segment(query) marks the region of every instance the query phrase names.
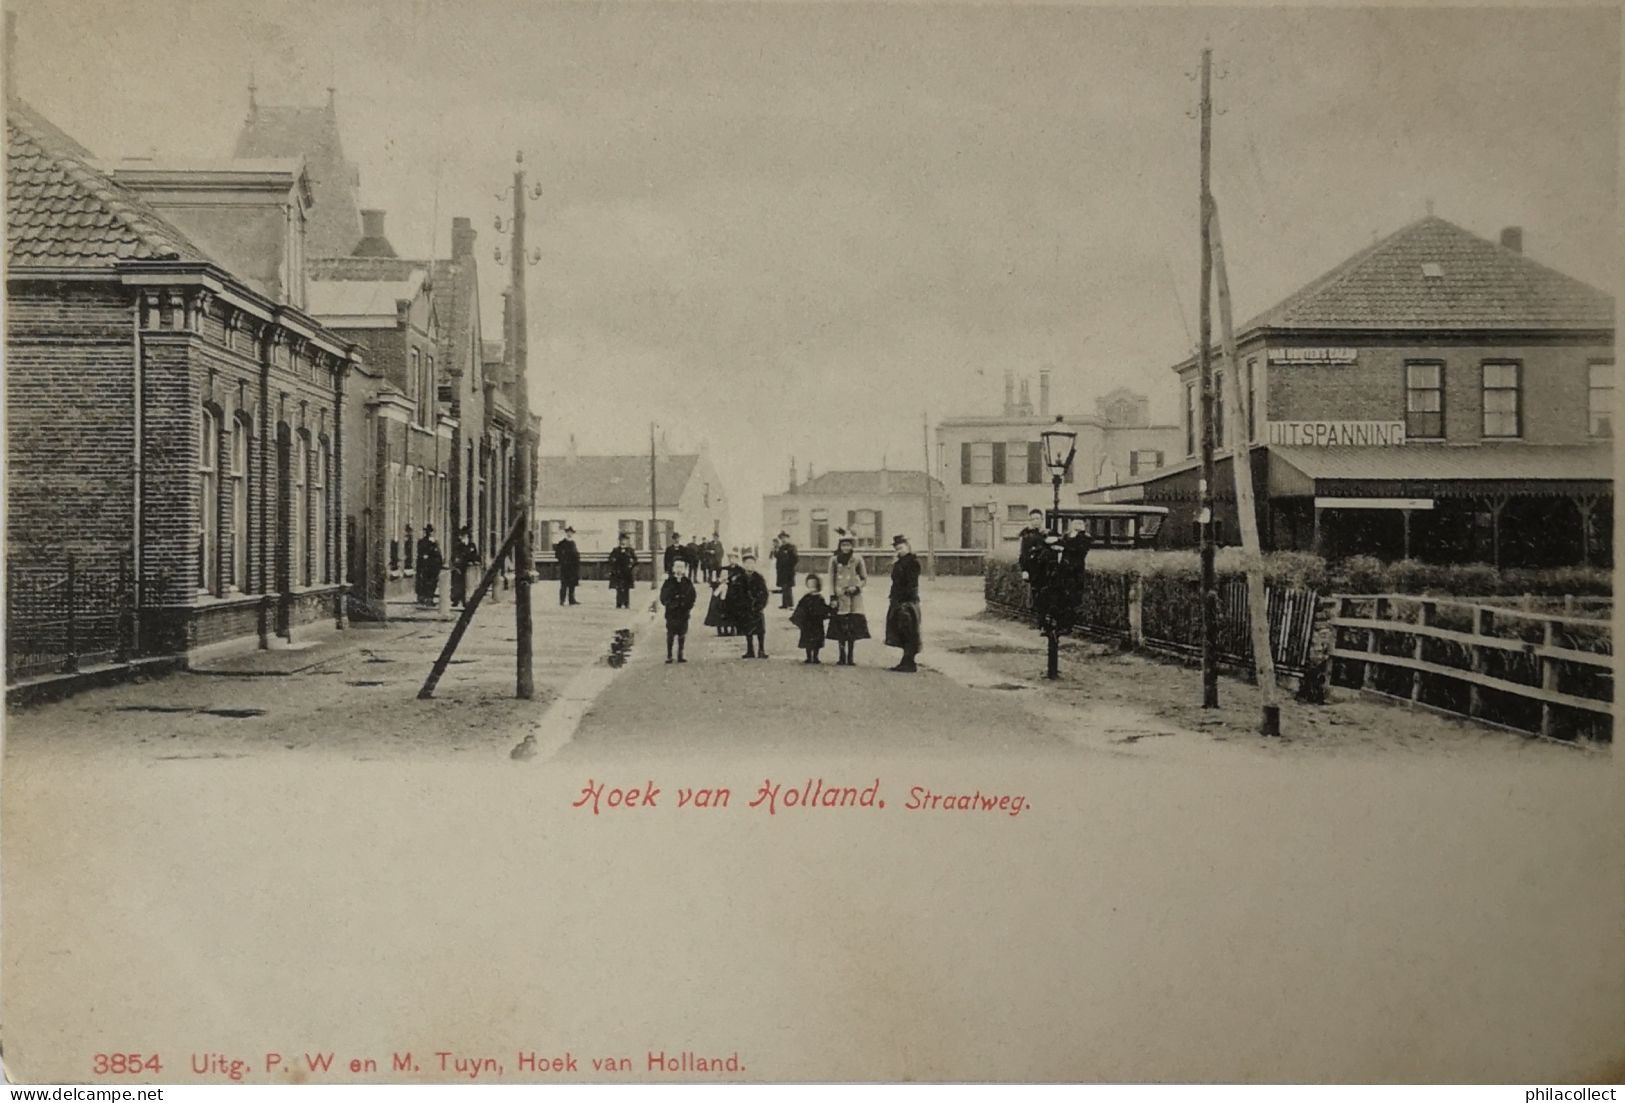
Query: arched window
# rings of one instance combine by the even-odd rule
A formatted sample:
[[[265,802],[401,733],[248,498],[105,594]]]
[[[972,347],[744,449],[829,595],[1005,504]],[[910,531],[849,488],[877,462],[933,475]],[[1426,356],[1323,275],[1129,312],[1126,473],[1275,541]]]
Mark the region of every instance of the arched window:
[[[329,444],[324,438],[318,443],[313,483],[315,510],[313,525],[314,533],[314,562],[315,582],[322,585],[331,581],[328,533],[328,521],[331,504],[328,497],[329,483]]]
[[[248,426],[239,418],[232,424],[230,457],[232,546],[231,557],[231,585],[238,590],[246,592],[248,588],[249,535],[248,530]]]
[[[309,484],[308,475],[309,449],[306,436],[301,433],[296,435],[293,462],[294,491],[293,496],[290,556],[293,566],[294,585],[305,586],[310,584],[309,529]]]
[[[200,540],[198,551],[197,585],[200,591],[214,594],[218,588],[218,538],[219,482],[218,455],[220,430],[218,419],[212,411],[204,409],[200,420],[199,498]]]

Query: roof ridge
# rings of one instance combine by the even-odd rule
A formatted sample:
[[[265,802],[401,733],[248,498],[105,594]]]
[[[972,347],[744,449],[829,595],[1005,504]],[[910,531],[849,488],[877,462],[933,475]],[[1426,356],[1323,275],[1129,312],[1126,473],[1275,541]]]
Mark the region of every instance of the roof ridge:
[[[39,123],[44,119],[29,107],[21,111],[7,110],[7,123],[21,130],[44,156],[50,159],[79,187],[90,194],[113,217],[159,259],[179,259],[185,246],[201,259],[207,259],[207,255],[181,231],[166,220],[137,196],[88,163],[76,151],[60,147]]]
[[[1267,323],[1272,316],[1286,313],[1290,308],[1314,296],[1331,289],[1346,279],[1363,264],[1426,224],[1434,221],[1459,229],[1440,216],[1428,215],[1404,225],[1382,238],[1364,247],[1266,309],[1257,313],[1244,324],[1236,329],[1237,335]]]

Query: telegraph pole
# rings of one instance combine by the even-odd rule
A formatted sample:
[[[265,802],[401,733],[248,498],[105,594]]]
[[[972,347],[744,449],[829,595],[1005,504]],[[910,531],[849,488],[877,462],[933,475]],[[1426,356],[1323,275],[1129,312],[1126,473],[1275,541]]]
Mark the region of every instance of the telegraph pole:
[[[651,573],[651,591],[659,588],[659,572],[655,565],[657,510],[657,482],[656,469],[655,422],[650,423],[650,509],[649,546]]]
[[[1203,708],[1218,708],[1216,629],[1218,599],[1215,573],[1214,514],[1214,420],[1210,348],[1212,259],[1209,224],[1211,148],[1211,48],[1202,50],[1200,120],[1200,185],[1199,208],[1201,247],[1198,370],[1199,374],[1200,452],[1199,516]]]
[[[518,531],[515,546],[515,610],[517,678],[516,695],[519,699],[532,699],[534,695],[530,575],[534,565],[530,539],[531,477],[531,425],[527,377],[527,333],[525,275],[528,262],[524,240],[526,191],[521,151],[516,157],[511,254],[513,295],[512,300],[512,342],[518,426],[516,436],[515,475],[510,488],[510,515],[517,519]]]
[[[929,434],[928,417],[922,412],[922,433],[924,445],[924,474],[925,513],[927,523],[926,546],[928,555],[929,577],[934,581],[937,577],[937,564],[934,546],[935,526],[932,486],[932,467]]]

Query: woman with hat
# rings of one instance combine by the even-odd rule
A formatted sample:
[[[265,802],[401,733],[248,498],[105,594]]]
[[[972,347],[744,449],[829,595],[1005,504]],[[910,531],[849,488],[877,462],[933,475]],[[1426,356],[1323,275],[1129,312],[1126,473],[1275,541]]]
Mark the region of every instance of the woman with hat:
[[[892,570],[885,640],[886,646],[902,648],[902,658],[892,670],[898,672],[916,672],[915,656],[921,651],[921,614],[919,588],[920,565],[906,538],[900,534],[893,537],[892,544],[896,558]]]
[[[861,593],[867,581],[867,573],[862,557],[855,554],[856,542],[851,533],[838,529],[837,550],[831,565],[831,595],[834,605],[834,613],[830,620],[828,638],[837,641],[839,654],[837,665],[855,665],[855,643],[870,637]]]

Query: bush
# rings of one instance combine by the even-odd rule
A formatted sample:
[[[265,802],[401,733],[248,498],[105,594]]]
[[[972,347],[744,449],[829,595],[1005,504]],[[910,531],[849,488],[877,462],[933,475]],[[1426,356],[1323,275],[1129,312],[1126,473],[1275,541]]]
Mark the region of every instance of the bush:
[[[1275,552],[1263,556],[1264,577],[1273,584],[1314,590],[1320,593],[1373,594],[1381,593],[1473,597],[1531,594],[1537,596],[1612,596],[1612,571],[1598,567],[1497,570],[1485,563],[1431,564],[1413,560],[1387,562],[1368,556],[1355,556],[1333,564],[1306,552]],[[1196,551],[1103,549],[1091,552],[1088,562],[1091,571],[1143,578],[1198,579],[1201,559]],[[1028,591],[1014,562],[994,560],[988,563],[984,590],[989,599],[1020,607],[1027,605]],[[1216,574],[1221,578],[1243,574],[1247,561],[1239,548],[1219,548],[1215,558]]]

